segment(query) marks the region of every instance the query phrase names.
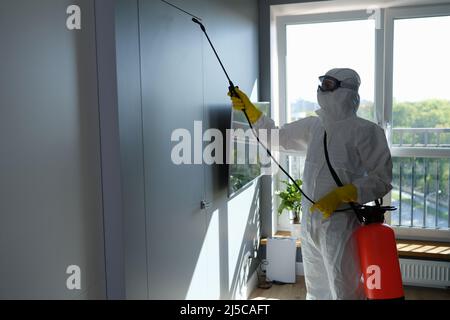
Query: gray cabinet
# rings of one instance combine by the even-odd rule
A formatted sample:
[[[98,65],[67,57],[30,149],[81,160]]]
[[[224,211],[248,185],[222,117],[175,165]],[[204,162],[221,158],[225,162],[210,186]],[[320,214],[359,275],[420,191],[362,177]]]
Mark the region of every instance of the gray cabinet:
[[[0,298],[53,298],[64,299],[89,298],[93,299],[106,297],[102,203],[98,97],[94,10],[94,0],[15,0],[0,2],[0,197]],[[82,8],[82,29],[69,31],[66,27],[66,8],[74,3]],[[81,290],[68,290],[66,286],[66,270],[69,265],[78,265],[81,269]]]
[[[183,299],[188,296],[189,291],[196,292],[195,297],[199,297],[204,291],[206,284],[192,276],[195,272],[203,278],[206,273],[205,266],[197,263],[202,248],[205,235],[206,212],[201,210],[200,204],[204,197],[204,169],[202,165],[175,165],[171,159],[172,148],[171,135],[175,129],[184,128],[193,133],[194,121],[202,121],[203,115],[202,36],[187,18],[158,1],[139,1],[141,54],[143,139],[145,174],[145,197],[147,224],[148,276],[149,298],[160,298]],[[197,9],[199,1],[190,1],[189,6]],[[196,291],[192,286],[199,286]]]
[[[170,140],[175,129],[187,129],[194,140],[194,121],[202,121],[202,129],[217,128],[224,130],[230,122],[230,103],[226,95],[227,82],[201,30],[185,15],[159,1],[141,0],[118,0],[116,17],[121,151],[124,205],[127,298],[174,299],[209,299],[237,297],[256,266],[250,268],[247,256],[257,241],[259,189],[257,183],[230,201],[227,197],[227,167],[223,165],[190,164],[176,166],[171,159],[171,152],[176,143]],[[257,53],[257,3],[253,0],[191,0],[174,2],[204,19],[211,36],[230,72],[241,87],[249,92],[257,81],[258,64]],[[201,210],[201,200],[210,202],[210,208]],[[192,141],[191,155],[194,160],[194,142]]]

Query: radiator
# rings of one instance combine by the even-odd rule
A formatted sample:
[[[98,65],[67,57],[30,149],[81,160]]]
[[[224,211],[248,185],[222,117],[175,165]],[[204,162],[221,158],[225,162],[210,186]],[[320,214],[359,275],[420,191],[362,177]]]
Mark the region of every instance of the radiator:
[[[450,262],[433,261],[410,259],[400,259],[400,265],[403,282],[405,285],[409,285],[429,287],[439,287],[443,288],[450,287]]]

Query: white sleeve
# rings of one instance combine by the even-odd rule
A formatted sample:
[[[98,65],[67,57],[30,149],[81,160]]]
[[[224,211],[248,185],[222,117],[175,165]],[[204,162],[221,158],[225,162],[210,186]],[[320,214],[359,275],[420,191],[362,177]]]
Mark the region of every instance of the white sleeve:
[[[361,134],[358,142],[357,143],[357,149],[363,166],[366,172],[365,176],[354,181],[353,184],[357,189],[358,193],[358,203],[363,204],[373,201],[386,195],[392,188],[391,184],[392,180],[392,167],[393,169],[391,155],[384,132],[379,126],[373,126],[374,130],[364,130]]]
[[[310,131],[314,123],[318,121],[318,117],[309,117],[298,120],[284,125],[280,128],[276,127],[273,120],[268,117],[263,115],[254,125],[254,128],[262,140],[267,143],[268,140],[269,147],[275,150],[290,152],[302,152],[306,150],[310,135]],[[260,134],[260,129],[267,129],[267,135]],[[278,135],[274,134],[272,131],[273,129],[278,130]],[[265,135],[267,139],[262,139]]]

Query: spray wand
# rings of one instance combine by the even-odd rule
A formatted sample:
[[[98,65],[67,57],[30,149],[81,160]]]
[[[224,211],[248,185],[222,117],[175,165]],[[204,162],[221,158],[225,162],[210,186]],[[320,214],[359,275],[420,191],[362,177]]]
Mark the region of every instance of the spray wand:
[[[232,96],[240,98],[235,89],[235,87],[224,66],[208,34],[204,25],[200,22],[202,19],[164,0],[160,0],[167,4],[192,17],[192,21],[197,24],[198,24],[208,41],[229,83],[229,91]],[[255,131],[251,122],[245,109],[242,110],[251,129],[253,134],[258,142],[264,149],[270,157],[277,165],[282,172],[288,177],[305,198],[313,204],[315,203],[311,198],[306,195],[295,180],[281,165],[272,154],[269,148],[260,141],[259,137]]]
[[[307,196],[303,191],[295,180],[291,176],[281,165],[272,154],[269,148],[260,141],[259,137],[255,131],[251,122],[245,109],[242,110],[253,133],[258,143],[262,146],[273,161],[277,164],[280,169],[293,183],[296,187],[302,194],[304,197],[314,204],[314,201]],[[232,96],[240,98],[235,89],[235,86],[229,76],[215,48],[210,39],[205,27],[196,17],[191,19],[194,23],[198,24],[205,35],[214,53],[224,72],[224,73],[228,80],[229,84],[229,91]]]

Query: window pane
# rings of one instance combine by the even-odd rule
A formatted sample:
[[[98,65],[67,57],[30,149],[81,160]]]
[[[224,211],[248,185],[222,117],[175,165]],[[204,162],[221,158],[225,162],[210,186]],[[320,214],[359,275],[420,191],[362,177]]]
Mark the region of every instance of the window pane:
[[[394,21],[393,99],[393,113],[392,146],[397,147],[418,147],[437,148],[450,147],[450,91],[447,87],[450,70],[450,42],[444,37],[450,33],[450,16],[406,19],[398,19]],[[448,158],[394,158],[393,183],[394,189],[392,193],[393,203],[400,209],[392,214],[392,223],[396,225],[431,228],[449,228],[449,196],[450,178],[449,173],[450,165]]]
[[[450,42],[446,37],[450,32],[450,16],[434,17],[395,20],[394,25],[393,114],[393,127],[392,144],[405,146],[450,147],[450,92],[449,88],[450,62]]]
[[[318,77],[334,67],[346,67],[351,68],[358,72],[362,81],[360,89],[361,103],[358,115],[370,120],[374,121],[374,111],[373,107],[374,95],[375,31],[374,20],[357,20],[351,21],[287,25],[287,115],[288,122],[313,114],[319,107],[317,103],[317,96]]]

